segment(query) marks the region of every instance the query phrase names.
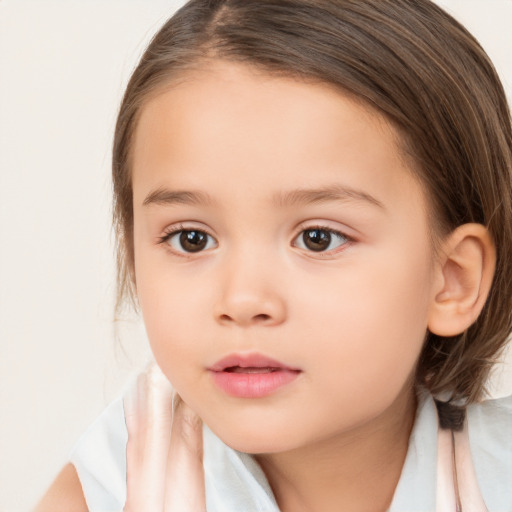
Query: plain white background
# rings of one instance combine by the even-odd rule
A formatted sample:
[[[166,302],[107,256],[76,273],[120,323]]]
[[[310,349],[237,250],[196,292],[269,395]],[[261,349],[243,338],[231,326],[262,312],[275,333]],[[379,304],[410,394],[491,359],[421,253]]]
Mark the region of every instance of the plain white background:
[[[149,38],[183,0],[0,0],[0,511],[9,512],[29,510],[65,462],[73,443],[105,405],[120,392],[129,375],[137,371],[149,357],[143,327],[135,318],[113,323],[114,272],[113,243],[110,226],[110,148],[116,112],[126,81]],[[438,0],[478,37],[500,71],[510,99],[512,95],[512,0]],[[512,392],[512,364],[499,371],[495,381],[496,395]]]

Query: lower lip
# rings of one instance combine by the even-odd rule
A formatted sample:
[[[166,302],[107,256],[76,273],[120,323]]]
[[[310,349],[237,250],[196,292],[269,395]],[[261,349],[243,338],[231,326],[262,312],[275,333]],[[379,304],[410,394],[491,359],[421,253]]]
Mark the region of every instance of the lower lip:
[[[252,373],[240,373],[221,371],[212,371],[213,379],[216,385],[228,395],[240,398],[259,398],[267,396],[271,394],[280,388],[290,383],[296,379],[300,372],[291,370],[281,369],[272,372]]]

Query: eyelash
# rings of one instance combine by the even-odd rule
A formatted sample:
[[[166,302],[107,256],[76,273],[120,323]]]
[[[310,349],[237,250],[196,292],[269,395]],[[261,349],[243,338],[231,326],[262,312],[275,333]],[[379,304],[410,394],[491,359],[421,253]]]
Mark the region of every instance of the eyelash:
[[[162,245],[166,244],[168,249],[174,254],[184,257],[190,257],[195,253],[192,251],[178,251],[170,247],[169,241],[175,236],[181,233],[188,232],[192,232],[203,233],[207,235],[211,239],[216,240],[206,229],[202,228],[201,229],[197,228],[186,227],[182,225],[178,225],[178,226],[170,228],[164,232],[163,236],[158,238],[157,243]],[[196,252],[203,252],[202,250]]]
[[[313,231],[318,230],[342,239],[345,241],[340,245],[341,248],[332,249],[328,251],[317,251],[304,249],[306,252],[315,254],[319,257],[330,255],[337,253],[343,250],[354,241],[354,239],[342,232],[324,225],[311,225],[307,226],[301,225],[300,230],[293,238],[293,242],[295,242],[308,231]],[[198,229],[178,225],[178,226],[171,228],[158,238],[157,244],[166,244],[170,246],[169,241],[175,236],[181,233],[188,232],[196,232],[205,234],[215,241],[215,237],[204,228]],[[172,253],[184,257],[192,257],[195,253],[194,251],[178,251],[172,248],[168,247]],[[197,253],[204,252],[204,250],[199,250]]]
[[[293,240],[296,241],[303,237],[306,232],[315,230],[325,232],[338,238],[345,240],[337,248],[326,251],[318,251],[303,249],[310,253],[314,254],[318,257],[327,257],[342,251],[347,248],[348,245],[352,243],[355,240],[349,236],[341,231],[337,230],[325,225],[317,224],[318,225],[300,226],[300,230],[297,235],[294,236]]]

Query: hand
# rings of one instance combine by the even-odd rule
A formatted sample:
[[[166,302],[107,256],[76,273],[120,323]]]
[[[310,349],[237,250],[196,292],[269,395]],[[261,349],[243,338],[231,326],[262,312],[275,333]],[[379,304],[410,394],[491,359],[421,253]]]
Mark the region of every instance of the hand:
[[[202,461],[203,450],[202,439],[202,421],[181,399],[172,389],[170,384],[157,365],[153,364],[149,369],[138,377],[137,383],[124,400],[125,415],[128,432],[127,457],[127,499],[123,512],[206,512],[204,477]]]

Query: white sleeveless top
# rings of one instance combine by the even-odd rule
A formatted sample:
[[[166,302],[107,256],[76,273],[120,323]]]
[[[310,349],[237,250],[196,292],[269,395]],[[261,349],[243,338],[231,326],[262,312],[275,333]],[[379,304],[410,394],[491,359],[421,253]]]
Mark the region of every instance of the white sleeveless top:
[[[71,453],[70,460],[77,470],[90,512],[122,512],[126,497],[126,452],[127,432],[125,423],[122,397],[110,404],[78,441]],[[469,406],[467,414],[467,431],[469,435],[469,445],[478,485],[482,499],[489,512],[512,512],[512,396]],[[207,508],[207,512],[280,512],[264,473],[252,456],[230,449],[204,425],[204,464]],[[431,396],[424,392],[419,397],[416,419],[410,439],[408,452],[389,512],[455,512],[455,507],[446,510],[436,497],[438,464],[438,420],[436,406]],[[463,512],[486,509],[473,506],[466,500],[463,504]]]

